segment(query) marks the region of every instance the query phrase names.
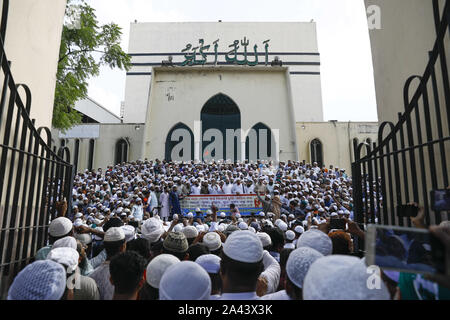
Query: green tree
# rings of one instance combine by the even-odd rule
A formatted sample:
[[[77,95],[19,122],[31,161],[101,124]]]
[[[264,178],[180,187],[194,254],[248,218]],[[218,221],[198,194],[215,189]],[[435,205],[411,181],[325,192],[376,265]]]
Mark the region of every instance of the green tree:
[[[97,21],[94,9],[83,0],[68,0],[66,8],[66,21],[63,27],[56,80],[55,95],[52,126],[64,131],[81,122],[82,115],[74,109],[75,103],[79,100],[87,97],[89,77],[98,76],[101,65],[105,65],[111,68],[118,68],[129,71],[131,64],[131,57],[124,52],[120,45],[122,32],[120,27],[113,23],[101,25]]]

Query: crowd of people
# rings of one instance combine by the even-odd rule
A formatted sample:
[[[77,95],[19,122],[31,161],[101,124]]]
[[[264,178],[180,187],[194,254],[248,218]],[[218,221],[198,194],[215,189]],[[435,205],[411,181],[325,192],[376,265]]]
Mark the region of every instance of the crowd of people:
[[[58,217],[51,221],[48,231],[48,244],[37,251],[34,261],[19,272],[9,289],[8,299],[15,300],[35,299],[100,300],[197,300],[201,299],[228,300],[324,300],[347,299],[351,300],[421,298],[448,299],[450,290],[418,275],[407,277],[400,272],[383,271],[379,274],[368,273],[364,257],[354,249],[354,241],[364,241],[365,233],[353,219],[352,180],[343,169],[291,161],[276,164],[266,161],[235,163],[220,162],[202,163],[179,163],[145,160],[108,167],[105,171],[100,169],[76,174],[70,211],[65,205],[58,207]],[[260,210],[244,216],[236,205],[230,203],[230,209],[221,211],[213,203],[207,211],[198,208],[191,212],[184,212],[179,201],[185,197],[199,194],[256,194],[263,206]],[[448,235],[441,228],[431,229],[444,239]],[[414,285],[419,280],[424,291],[414,293]],[[378,281],[380,285],[375,288],[368,286],[368,281]],[[334,218],[344,222],[343,227],[335,227]]]

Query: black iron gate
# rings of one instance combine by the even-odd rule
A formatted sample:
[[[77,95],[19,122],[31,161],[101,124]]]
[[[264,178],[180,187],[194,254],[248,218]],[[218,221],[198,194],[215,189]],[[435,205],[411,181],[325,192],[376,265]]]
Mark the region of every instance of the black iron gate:
[[[398,205],[416,202],[424,207],[427,224],[439,224],[442,219],[449,220],[450,214],[431,210],[430,190],[435,189],[446,189],[449,185],[449,170],[446,157],[450,154],[449,124],[450,120],[450,91],[446,49],[445,45],[449,41],[450,1],[446,1],[441,15],[438,0],[433,0],[434,15],[437,37],[433,48],[429,55],[429,61],[423,76],[414,75],[407,79],[404,88],[404,113],[399,113],[397,125],[387,121],[380,125],[377,144],[362,143],[355,147],[355,161],[352,165],[354,210],[357,222],[361,224],[372,223],[406,226],[411,226],[411,220],[404,218],[398,218],[396,210]],[[417,89],[411,99],[409,93],[412,83],[418,83]],[[389,133],[384,137],[385,128],[391,129]],[[364,147],[366,155],[361,158],[361,152]]]
[[[10,66],[11,62],[7,58],[4,47],[8,14],[9,0],[3,0],[1,20],[0,40],[1,44],[0,59],[1,71],[0,76],[2,84],[0,102],[0,280],[0,298],[5,298],[7,290],[14,277],[34,256],[36,251],[44,245],[47,239],[47,231],[49,223],[56,215],[56,202],[66,198],[70,206],[73,178],[73,169],[70,163],[70,156],[68,147],[57,149],[51,146],[52,139],[50,131],[47,127],[34,128],[35,121],[29,117],[31,106],[31,90],[24,84],[16,84],[11,73]],[[41,134],[44,130],[46,134],[46,141],[42,139]],[[51,109],[53,106],[44,106]],[[24,101],[21,96],[25,97]]]

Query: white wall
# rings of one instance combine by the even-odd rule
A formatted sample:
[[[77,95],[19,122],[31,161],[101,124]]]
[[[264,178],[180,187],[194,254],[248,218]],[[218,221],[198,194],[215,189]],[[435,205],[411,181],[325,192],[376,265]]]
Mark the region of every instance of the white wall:
[[[214,52],[213,41],[219,39],[218,53],[225,53],[232,49],[228,47],[235,40],[242,40],[245,36],[250,42],[248,51],[253,53],[253,46],[257,44],[259,53],[265,53],[263,41],[270,39],[269,46],[269,65],[276,55],[285,63],[298,63],[289,67],[291,72],[312,72],[317,74],[291,74],[292,94],[296,121],[323,121],[320,72],[320,58],[318,51],[315,23],[293,22],[215,22],[183,23],[131,23],[130,28],[130,38],[128,54],[146,54],[151,53],[160,55],[133,56],[132,63],[151,63],[160,65],[162,60],[166,60],[169,54],[179,53],[173,56],[175,64],[185,60],[181,52],[189,42],[194,46],[198,45],[198,40],[204,38],[205,45],[210,44],[211,48],[207,52]],[[129,75],[133,73],[150,73],[152,66],[134,66],[127,75],[126,85],[124,122],[138,122],[146,113],[151,75]],[[225,55],[219,55],[219,62],[225,62]],[[265,62],[265,56],[259,56],[259,62]],[[213,62],[214,55],[208,56],[208,62]],[[313,63],[309,65],[300,65],[303,63]],[[242,45],[239,51],[243,52]]]
[[[241,114],[241,129],[248,130],[260,121],[272,129],[280,129],[280,160],[297,159],[295,130],[288,72],[288,68],[218,66],[220,67],[196,67],[179,69],[169,68],[154,68],[153,80],[144,138],[144,155],[149,158],[164,158],[166,137],[173,126],[179,122],[184,122],[194,133],[194,121],[200,121],[201,109],[210,98],[219,93],[229,96],[239,107]],[[167,90],[172,90],[175,99],[169,101],[166,96]]]
[[[80,112],[101,123],[121,123],[120,118],[107,109],[106,109],[91,98],[88,98],[77,101],[75,105],[75,109]]]
[[[432,50],[436,39],[432,1],[414,0],[365,0],[366,6],[377,5],[381,8],[381,30],[371,30],[370,34],[378,111],[378,118],[380,122],[387,121],[398,122],[397,112],[404,112],[403,88],[406,81],[410,76],[423,74],[429,60],[428,52]],[[447,35],[447,64],[450,65],[449,39]],[[417,87],[417,83],[411,86],[410,97],[414,94],[414,91]],[[439,0],[441,11],[446,0]]]
[[[31,118],[36,118],[36,127],[45,126],[50,128],[53,111],[53,106],[57,67],[66,0],[11,0],[8,19],[8,24],[5,44],[7,57],[12,63],[11,68],[15,82],[27,84],[31,88],[32,95]],[[25,101],[25,94],[20,95]]]
[[[299,122],[295,124],[299,151],[299,160],[306,160],[307,164],[311,162],[311,155],[310,144],[312,140],[317,139],[321,141],[323,149],[323,161],[326,166],[332,165],[346,170],[347,173],[351,174],[351,164],[354,160],[353,139],[357,138],[360,144],[370,138],[372,143],[377,141],[378,129],[378,123],[374,122],[324,122],[320,123],[314,122]],[[361,156],[365,156],[365,147],[361,152]]]

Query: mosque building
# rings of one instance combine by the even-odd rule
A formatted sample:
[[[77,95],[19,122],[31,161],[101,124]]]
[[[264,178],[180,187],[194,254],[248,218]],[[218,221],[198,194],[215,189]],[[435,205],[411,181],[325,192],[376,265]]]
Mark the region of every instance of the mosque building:
[[[62,145],[68,146],[78,170],[97,168],[122,162],[147,158],[177,161],[197,161],[226,160],[239,161],[260,159],[279,161],[296,160],[336,166],[350,170],[354,143],[376,141],[378,122],[350,122],[324,121],[322,99],[320,60],[315,22],[220,22],[145,23],[131,22],[128,53],[132,56],[132,68],[126,74],[125,100],[122,104],[121,116],[117,116],[89,98],[77,103],[76,109],[83,114],[83,123],[64,133],[56,131],[53,136]]]

